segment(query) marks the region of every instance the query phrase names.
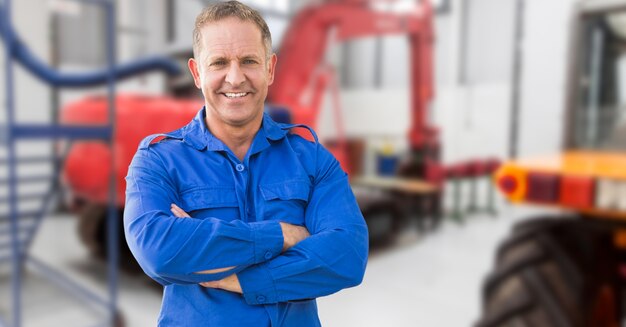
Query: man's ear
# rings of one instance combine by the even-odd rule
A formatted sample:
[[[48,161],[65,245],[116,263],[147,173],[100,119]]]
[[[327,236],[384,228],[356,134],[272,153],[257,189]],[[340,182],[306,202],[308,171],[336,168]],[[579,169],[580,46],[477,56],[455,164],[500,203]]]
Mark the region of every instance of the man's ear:
[[[198,68],[198,64],[194,58],[190,58],[188,61],[188,67],[193,77],[195,86],[200,89],[201,89],[202,85]]]
[[[273,83],[274,79],[275,69],[277,61],[277,57],[276,54],[272,54],[269,60],[269,68],[268,66],[269,71],[268,72],[269,76],[269,80],[268,85],[270,85]]]

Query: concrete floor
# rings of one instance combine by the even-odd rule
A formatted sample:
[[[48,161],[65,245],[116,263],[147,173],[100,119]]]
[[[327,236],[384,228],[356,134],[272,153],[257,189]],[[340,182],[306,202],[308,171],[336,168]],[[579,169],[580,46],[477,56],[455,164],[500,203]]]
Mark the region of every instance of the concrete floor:
[[[530,214],[528,209],[506,207],[501,210],[498,218],[479,215],[469,217],[463,225],[448,220],[435,232],[423,235],[410,230],[400,236],[396,243],[371,255],[363,285],[318,300],[321,320],[325,327],[358,326],[398,326],[471,326],[479,314],[479,295],[483,277],[490,268],[494,249],[514,222]],[[42,227],[31,252],[38,258],[50,264],[101,295],[106,293],[106,266],[90,257],[77,238],[75,218],[67,216],[48,218]],[[87,305],[85,301],[70,296],[38,274],[26,269],[23,288],[23,326],[90,326],[104,320],[102,310]],[[119,285],[119,306],[129,327],[155,326],[161,300],[161,292],[141,277],[121,274]],[[6,317],[10,310],[9,283],[7,270],[3,268],[0,272],[0,316]]]

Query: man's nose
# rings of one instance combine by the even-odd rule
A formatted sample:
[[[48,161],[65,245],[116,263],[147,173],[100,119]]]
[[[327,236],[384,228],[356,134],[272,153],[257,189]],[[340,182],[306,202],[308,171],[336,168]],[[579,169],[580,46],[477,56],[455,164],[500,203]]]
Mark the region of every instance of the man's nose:
[[[231,63],[231,64],[227,73],[225,81],[230,84],[234,86],[237,86],[241,84],[245,81],[245,76],[239,64],[237,63]]]

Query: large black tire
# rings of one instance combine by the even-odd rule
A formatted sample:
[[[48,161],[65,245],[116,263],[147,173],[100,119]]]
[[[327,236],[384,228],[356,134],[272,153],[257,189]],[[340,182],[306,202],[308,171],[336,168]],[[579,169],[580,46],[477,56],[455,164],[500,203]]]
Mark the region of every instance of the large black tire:
[[[369,243],[371,248],[382,248],[387,246],[392,243],[395,237],[401,229],[404,221],[404,217],[393,201],[388,200],[386,201],[382,201],[372,202],[365,205],[360,204],[360,206],[368,228]]]
[[[88,249],[91,255],[99,259],[108,260],[107,233],[107,209],[105,206],[96,204],[86,204],[78,211],[78,233],[82,242]],[[120,268],[129,273],[141,273],[142,271],[132,254],[126,242],[123,228],[122,217],[123,212],[119,209],[118,216],[119,221],[118,226],[118,248]]]
[[[495,268],[485,281],[483,292],[483,313],[475,327],[503,327],[507,326],[524,327],[620,327],[621,293],[618,272],[618,254],[613,245],[612,230],[610,226],[580,219],[565,219],[544,218],[525,222],[516,226],[512,234],[498,249],[495,261]]]

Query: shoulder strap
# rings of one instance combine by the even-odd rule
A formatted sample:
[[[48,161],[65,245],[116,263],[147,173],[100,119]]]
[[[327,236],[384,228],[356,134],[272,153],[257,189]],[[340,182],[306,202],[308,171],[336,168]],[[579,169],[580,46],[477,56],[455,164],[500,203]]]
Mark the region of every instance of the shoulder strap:
[[[299,127],[300,128],[304,128],[308,130],[309,130],[315,141],[315,143],[319,143],[318,137],[314,130],[310,127],[306,125],[302,124],[284,124],[284,125],[280,127],[283,129],[290,129]]]
[[[141,150],[147,149],[152,144],[154,140],[160,137],[162,137],[165,139],[171,138],[176,139],[182,139],[181,133],[179,129],[175,131],[167,133],[161,133],[153,134],[143,139],[140,143],[138,149]]]

